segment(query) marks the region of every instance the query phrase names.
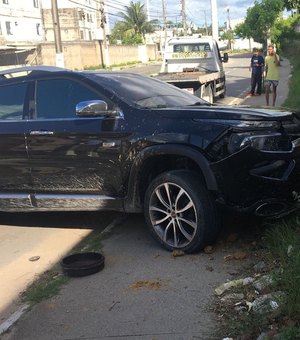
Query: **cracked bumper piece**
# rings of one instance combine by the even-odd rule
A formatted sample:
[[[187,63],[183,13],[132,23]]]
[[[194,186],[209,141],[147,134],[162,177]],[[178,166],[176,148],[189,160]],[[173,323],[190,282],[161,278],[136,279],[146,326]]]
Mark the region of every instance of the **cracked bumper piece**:
[[[298,208],[299,204],[295,198],[295,194],[300,193],[300,140],[293,141],[293,147],[288,151],[262,151],[249,147],[243,149],[233,154],[226,158],[211,165],[216,177],[220,189],[218,202],[239,211],[255,213],[260,216],[281,216],[290,212]]]

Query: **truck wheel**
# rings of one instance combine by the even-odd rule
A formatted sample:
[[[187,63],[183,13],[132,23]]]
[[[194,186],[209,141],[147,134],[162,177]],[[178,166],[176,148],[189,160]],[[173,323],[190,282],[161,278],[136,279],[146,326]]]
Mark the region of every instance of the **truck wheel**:
[[[219,221],[215,205],[208,191],[193,172],[189,171],[177,170],[175,171],[167,172],[160,175],[153,180],[147,189],[144,202],[144,211],[147,224],[153,237],[161,243],[166,249],[171,251],[177,249],[181,250],[187,253],[192,253],[201,250],[209,242],[216,238],[219,228]]]
[[[214,100],[213,95],[213,93],[211,85],[208,85],[204,87],[202,94],[202,99],[203,99],[212,104]]]

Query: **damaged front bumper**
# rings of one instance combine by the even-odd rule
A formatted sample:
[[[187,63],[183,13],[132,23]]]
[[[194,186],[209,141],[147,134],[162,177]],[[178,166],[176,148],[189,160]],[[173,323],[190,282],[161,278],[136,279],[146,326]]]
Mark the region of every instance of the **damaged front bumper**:
[[[264,151],[248,146],[223,159],[210,165],[215,174],[219,188],[219,195],[216,201],[229,208],[243,212],[255,213],[257,215],[267,217],[276,217],[284,215],[299,208],[300,178],[300,137],[292,142],[290,150],[286,151]]]

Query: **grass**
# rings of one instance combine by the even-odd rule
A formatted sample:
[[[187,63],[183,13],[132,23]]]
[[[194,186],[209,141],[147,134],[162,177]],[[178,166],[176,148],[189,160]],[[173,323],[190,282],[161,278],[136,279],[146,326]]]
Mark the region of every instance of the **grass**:
[[[265,237],[267,249],[270,255],[270,259],[274,265],[274,276],[277,288],[283,291],[285,295],[281,309],[283,316],[292,320],[300,327],[300,216],[296,214],[288,219],[284,219],[281,223],[278,223],[266,231]]]
[[[84,70],[96,70],[103,69],[110,70],[114,68],[120,68],[124,67],[133,66],[142,63],[139,61],[132,61],[130,62],[126,62],[118,64],[115,64],[111,65],[108,67],[104,65],[104,68],[102,65],[86,66],[85,65]]]
[[[40,275],[38,279],[33,282],[22,295],[23,301],[27,302],[31,305],[33,305],[58,294],[62,286],[69,281],[69,277],[63,274],[60,265],[56,264],[55,266],[41,275]],[[94,231],[90,234],[81,242],[75,247],[71,250],[70,254],[74,253],[83,252],[100,252],[102,248],[101,242],[105,236],[99,231]]]
[[[26,291],[22,296],[23,300],[27,302],[31,305],[33,305],[51,297],[58,294],[63,284],[67,283],[69,279],[67,276],[63,275],[57,265],[57,267],[50,270],[42,274],[39,279],[32,283]]]
[[[262,275],[269,275],[272,279],[272,283],[266,286],[263,291],[258,294],[253,285],[249,285],[244,287],[234,289],[227,293],[244,293],[244,299],[236,304],[226,304],[220,300],[216,302],[216,309],[221,319],[221,328],[219,333],[237,339],[257,339],[264,332],[266,335],[263,340],[273,339],[288,340],[300,339],[300,214],[296,213],[290,216],[272,223],[264,224],[254,252],[255,263],[263,259],[266,264],[266,271]],[[251,303],[258,297],[268,293],[282,292],[281,297],[277,300],[279,304],[279,308],[273,311],[257,313],[246,304],[246,301]],[[256,275],[252,267],[242,275],[255,278],[257,274]]]

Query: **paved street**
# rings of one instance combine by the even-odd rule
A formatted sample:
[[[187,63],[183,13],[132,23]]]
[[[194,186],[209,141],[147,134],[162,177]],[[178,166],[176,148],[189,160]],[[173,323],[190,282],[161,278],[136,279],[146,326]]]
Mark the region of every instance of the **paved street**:
[[[223,99],[218,99],[217,103],[228,105],[237,105],[241,103],[244,99],[246,95],[249,91],[250,81],[250,73],[248,68],[249,66],[251,56],[250,52],[245,54],[241,54],[231,55],[228,62],[223,64],[225,70],[226,76],[226,82],[227,86],[226,93],[226,97]],[[161,63],[154,63],[149,65],[144,65],[142,64],[137,66],[125,68],[122,70],[125,72],[132,72],[141,74],[150,75],[156,74],[160,71]]]

